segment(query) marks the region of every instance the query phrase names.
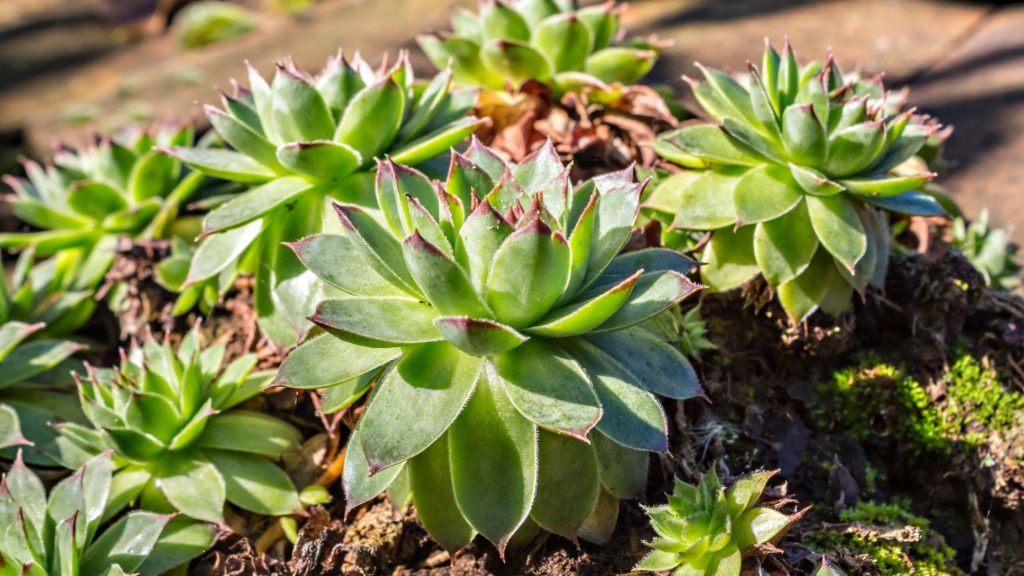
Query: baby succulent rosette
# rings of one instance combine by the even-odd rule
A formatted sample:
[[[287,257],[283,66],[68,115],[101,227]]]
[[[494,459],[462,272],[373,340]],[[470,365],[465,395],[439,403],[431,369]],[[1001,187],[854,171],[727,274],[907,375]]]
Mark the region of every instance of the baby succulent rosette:
[[[237,407],[254,396],[273,379],[273,372],[252,372],[257,362],[255,355],[242,356],[221,369],[225,350],[223,343],[200,349],[198,329],[191,331],[176,350],[169,344],[149,340],[142,346],[133,346],[117,370],[90,369],[88,377],[77,378],[82,408],[92,427],[71,423],[58,425],[59,435],[54,446],[54,459],[73,469],[93,455],[108,450],[113,451],[117,492],[113,497],[119,506],[138,500],[140,508],[158,512],[179,512],[198,520],[221,522],[225,501],[261,515],[287,515],[301,508],[291,478],[273,462],[297,447],[301,435],[290,424],[266,414]]]
[[[675,576],[705,575],[710,576],[740,576],[744,557],[760,547],[769,546],[780,538],[805,512],[788,515],[771,508],[756,506],[767,483],[776,472],[758,472],[739,479],[726,490],[722,485],[713,467],[695,486],[676,479],[673,494],[668,496],[668,504],[645,509],[657,537],[646,544],[653,549],[636,567],[636,571],[668,572]]]
[[[550,84],[558,91],[572,90],[583,86],[602,86],[609,83],[633,84],[649,73],[660,51],[654,44],[640,41],[620,43],[620,14],[623,8],[611,1],[578,9],[571,0],[481,0],[478,14],[457,6],[451,22],[453,31],[439,35],[423,35],[416,40],[433,64],[441,70],[451,63],[456,83],[472,86],[482,86],[497,90],[516,88],[525,81],[534,80]]]
[[[33,324],[45,324],[45,328],[35,334],[36,338],[44,334],[53,337],[67,336],[87,322],[95,308],[94,287],[100,283],[106,271],[104,264],[97,259],[89,259],[95,266],[83,265],[79,254],[74,251],[61,251],[49,258],[37,262],[34,248],[30,247],[21,252],[6,278],[0,285],[0,323],[13,320]]]
[[[255,298],[263,330],[278,344],[294,343],[308,327],[304,319],[320,296],[314,289],[316,282],[280,243],[323,231],[329,197],[372,206],[374,158],[390,155],[395,161],[416,165],[442,154],[472,133],[481,122],[468,114],[476,95],[469,91],[450,91],[451,71],[445,70],[425,84],[416,82],[406,54],[402,54],[394,67],[374,70],[358,55],[351,63],[338,53],[315,78],[288,61],[280,62],[270,84],[250,67],[248,89],[235,85],[234,95],[223,95],[223,110],[208,106],[206,111],[213,128],[232,149],[172,148],[168,152],[203,173],[252,186],[213,209],[204,220],[202,238],[183,281],[175,280],[181,289],[222,275],[233,276],[238,269],[256,274]]]
[[[47,498],[43,483],[18,457],[0,484],[0,553],[0,574],[7,576],[126,576],[133,573],[142,576],[158,576],[181,565],[202,553],[212,545],[217,535],[216,527],[184,518],[147,512],[131,512],[108,524],[120,509],[112,508],[118,489],[112,479],[113,464],[110,453],[103,453],[89,460],[73,474],[55,485]]]
[[[166,127],[154,131],[128,130],[112,138],[102,138],[92,145],[79,150],[62,148],[57,151],[53,165],[44,167],[31,161],[23,162],[27,178],[5,177],[4,181],[15,191],[7,200],[15,216],[40,230],[0,234],[0,247],[11,249],[34,248],[38,257],[61,253],[61,259],[78,258],[83,268],[100,272],[94,278],[97,284],[113,260],[115,239],[123,234],[138,239],[164,237],[171,232],[180,207],[202,185],[203,175],[185,169],[179,161],[158,151],[159,146],[192,145],[194,132],[192,126]]]
[[[6,321],[0,327],[0,450],[0,455],[6,458],[14,457],[16,445],[25,448],[25,459],[33,464],[52,465],[53,461],[43,452],[57,435],[49,423],[64,421],[84,422],[84,418],[74,394],[74,384],[70,376],[73,363],[71,356],[85,346],[45,336],[45,324],[31,324],[15,321]]]
[[[293,387],[324,390],[326,407],[335,410],[352,403],[373,384],[372,396],[349,442],[343,480],[349,509],[368,501],[402,477],[408,479],[419,516],[427,530],[449,550],[465,545],[479,532],[503,551],[516,531],[542,528],[573,539],[596,508],[607,514],[609,498],[634,496],[645,484],[648,451],[667,451],[665,414],[654,394],[682,400],[700,393],[694,371],[683,355],[637,324],[670,307],[700,288],[685,277],[696,263],[675,252],[658,249],[619,254],[632,232],[642,188],[629,169],[574,186],[550,143],[517,166],[510,166],[476,140],[464,155],[454,152],[444,186],[409,168],[385,160],[379,169],[376,188],[380,217],[351,204],[336,204],[343,234],[312,236],[292,245],[297,255],[314,273],[346,295],[322,302],[310,320],[324,329],[287,357],[276,382]]]
[[[704,82],[690,81],[701,108],[718,124],[694,124],[660,136],[654,145],[657,153],[687,169],[662,181],[648,201],[649,208],[674,216],[673,228],[713,232],[701,256],[703,280],[714,290],[730,290],[760,274],[777,290],[779,299],[791,319],[800,321],[819,308],[834,315],[848,308],[854,290],[863,292],[869,284],[882,285],[886,273],[890,242],[886,213],[943,217],[944,209],[930,196],[918,190],[933,177],[933,173],[894,173],[923,147],[937,127],[909,110],[891,115],[878,84],[847,81],[833,59],[800,67],[788,43],[781,56],[769,46],[766,50],[761,71],[752,65],[745,81],[712,69],[704,69]]]

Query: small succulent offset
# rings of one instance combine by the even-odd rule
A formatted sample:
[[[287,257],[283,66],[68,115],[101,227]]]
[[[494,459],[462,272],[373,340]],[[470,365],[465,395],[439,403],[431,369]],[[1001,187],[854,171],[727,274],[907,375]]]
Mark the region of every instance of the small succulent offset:
[[[68,468],[75,468],[94,454],[113,449],[118,503],[123,504],[138,499],[143,509],[161,512],[177,511],[196,519],[214,522],[222,521],[225,500],[252,512],[269,515],[286,515],[301,508],[296,490],[287,474],[273,462],[298,445],[299,433],[289,423],[265,414],[236,407],[256,395],[273,377],[273,372],[252,372],[257,362],[255,355],[243,356],[221,369],[225,348],[223,343],[200,349],[198,328],[188,333],[175,352],[170,344],[158,344],[151,339],[142,346],[134,345],[117,369],[89,369],[88,378],[77,378],[81,405],[92,427],[69,423],[60,425],[53,457]]]
[[[740,576],[743,558],[757,547],[768,547],[780,538],[804,513],[788,515],[770,508],[756,506],[768,481],[776,472],[758,472],[738,479],[726,490],[722,485],[713,467],[704,475],[696,486],[676,480],[673,494],[668,497],[668,504],[645,508],[657,537],[646,544],[653,549],[636,567],[635,571],[666,571],[676,576],[702,575],[711,576]]]
[[[386,61],[377,72],[358,56],[351,63],[339,53],[316,78],[287,61],[280,63],[270,84],[250,67],[248,90],[236,85],[233,95],[223,95],[223,110],[208,106],[205,112],[217,133],[234,150],[174,147],[168,152],[199,171],[253,187],[213,209],[204,220],[202,239],[189,268],[183,287],[240,269],[256,275],[255,303],[265,332],[278,344],[294,343],[306,330],[307,307],[317,300],[315,281],[280,243],[322,231],[329,198],[373,206],[373,159],[387,155],[399,162],[416,165],[442,154],[472,133],[481,122],[468,114],[476,95],[468,91],[450,92],[451,72],[446,69],[425,85],[416,82],[407,55],[403,53],[394,67],[388,68]]]
[[[711,289],[726,290],[738,287],[760,273],[777,290],[780,301],[792,320],[801,321],[818,308],[835,315],[848,307],[854,290],[862,292],[869,284],[880,285],[886,273],[890,241],[886,212],[943,217],[946,213],[932,197],[919,191],[934,175],[930,173],[894,174],[895,169],[913,157],[939,127],[909,110],[893,115],[886,107],[882,86],[846,79],[833,58],[799,67],[788,42],[781,56],[768,45],[761,70],[751,64],[747,81],[737,80],[721,71],[703,68],[704,82],[690,81],[699,104],[714,123],[695,124],[660,136],[654,146],[660,155],[688,169],[663,181],[653,194],[658,206],[676,206],[673,228],[714,232],[702,254],[702,276]]]
[[[343,477],[349,510],[378,495],[402,474],[408,474],[419,516],[427,530],[448,549],[458,549],[480,532],[502,551],[520,527],[533,525],[573,539],[605,491],[611,497],[630,497],[645,484],[648,451],[667,450],[665,414],[654,394],[683,400],[700,392],[693,369],[682,355],[639,324],[701,288],[685,277],[696,263],[675,252],[659,248],[619,254],[632,232],[643,186],[628,169],[574,186],[552,145],[545,146],[517,166],[509,166],[475,139],[465,155],[453,151],[447,181],[442,185],[409,168],[386,161],[379,167],[376,190],[382,216],[378,218],[352,204],[336,204],[343,234],[313,236],[291,245],[306,267],[347,295],[322,302],[311,320],[327,332],[312,337],[288,356],[277,378],[278,384],[309,389],[325,388],[325,406],[333,410],[351,404],[375,384],[368,405],[350,439]]]
[[[37,256],[45,256],[73,251],[88,269],[100,270],[97,283],[113,260],[115,238],[124,235],[139,238],[159,238],[169,234],[180,207],[201,186],[203,175],[184,169],[180,162],[158,151],[156,147],[168,145],[192,145],[194,130],[188,125],[179,127],[166,127],[151,133],[140,130],[127,131],[113,138],[104,138],[82,150],[60,149],[54,157],[54,165],[45,168],[31,161],[24,162],[27,179],[5,177],[5,181],[16,193],[8,199],[12,210],[20,219],[40,229],[36,232],[0,234],[0,247],[12,249],[34,248]]]
[[[30,463],[53,465],[52,461],[41,451],[54,439],[55,433],[48,423],[64,421],[83,422],[84,418],[74,395],[74,384],[70,376],[72,364],[70,357],[85,346],[67,341],[37,337],[46,330],[44,324],[29,324],[9,320],[0,325],[0,449],[30,445],[24,456]],[[13,457],[13,451],[4,450],[5,457]]]
[[[620,43],[620,14],[625,7],[617,7],[613,1],[577,9],[573,0],[481,0],[478,13],[456,7],[452,20],[452,32],[439,35],[422,35],[416,41],[439,70],[451,63],[456,83],[471,86],[483,86],[500,91],[509,86],[516,89],[527,79],[550,84],[559,92],[589,85],[596,86],[612,83],[634,84],[650,71],[659,53],[658,46],[645,42]]]
[[[989,227],[989,215],[987,210],[982,210],[974,221],[968,224],[962,217],[955,218],[951,226],[952,238],[952,246],[959,250],[983,276],[987,285],[1000,290],[1011,290],[1021,285],[1021,266],[1016,259],[1018,247],[1011,242],[1010,233],[1006,228]]]
[[[29,247],[20,254],[5,282],[0,282],[0,322],[17,321],[29,324],[46,324],[44,328],[34,334],[36,338],[44,335],[52,337],[66,336],[81,327],[90,317],[96,306],[93,288],[99,284],[105,272],[104,264],[105,258],[90,258],[87,263],[81,263],[80,254],[70,251],[62,251],[47,259],[36,262],[34,247]]]
[[[131,573],[143,576],[158,576],[194,558],[210,547],[216,536],[216,529],[210,525],[150,512],[130,512],[100,531],[117,511],[110,507],[117,489],[112,484],[112,461],[109,453],[103,453],[88,461],[73,474],[56,485],[47,499],[43,483],[19,458],[4,476],[0,490],[0,522],[5,527],[0,533],[0,574],[15,576],[126,576]]]

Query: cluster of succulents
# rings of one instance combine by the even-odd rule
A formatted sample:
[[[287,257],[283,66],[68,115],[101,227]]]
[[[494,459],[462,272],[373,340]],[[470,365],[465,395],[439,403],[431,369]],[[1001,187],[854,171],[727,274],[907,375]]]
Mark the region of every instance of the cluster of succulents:
[[[315,280],[282,244],[322,231],[329,198],[373,207],[373,175],[376,160],[388,156],[397,162],[418,165],[442,154],[472,133],[481,122],[467,114],[476,96],[470,91],[450,91],[451,71],[445,70],[425,84],[417,83],[406,53],[392,67],[384,62],[377,71],[357,55],[350,63],[340,52],[315,78],[289,61],[280,62],[270,83],[250,67],[248,89],[236,84],[233,95],[223,94],[223,109],[207,106],[208,121],[231,149],[172,147],[167,152],[203,174],[245,184],[250,188],[215,207],[204,219],[200,243],[185,274],[166,275],[165,284],[185,289],[196,284],[218,278],[233,278],[240,270],[256,275],[255,303],[264,331],[278,344],[293,344],[308,328],[309,306],[320,297]],[[221,293],[224,283],[211,289]]]
[[[642,486],[647,467],[635,465],[643,451],[667,451],[667,421],[655,394],[679,400],[699,393],[694,371],[683,355],[638,324],[671,307],[700,288],[685,276],[697,264],[677,253],[659,248],[619,254],[634,228],[643,187],[628,170],[573,185],[552,146],[546,146],[518,166],[510,166],[476,140],[464,154],[453,152],[447,179],[442,185],[407,167],[386,160],[378,169],[376,192],[381,218],[353,204],[335,204],[341,233],[312,236],[290,245],[306,267],[345,295],[321,302],[311,320],[324,330],[288,355],[276,380],[280,385],[323,389],[330,410],[347,406],[373,386],[374,390],[349,443],[344,479],[349,508],[375,497],[407,468],[418,513],[427,530],[449,549],[461,548],[478,532],[502,549],[528,518],[544,529],[572,538],[596,506],[602,486],[614,496],[631,495],[617,479],[639,474],[627,484]]]
[[[712,232],[703,254],[702,278],[713,290],[731,290],[760,275],[776,290],[780,303],[792,319],[799,322],[818,309],[834,315],[848,308],[853,293],[884,282],[890,245],[887,214],[942,216],[946,213],[933,198],[919,190],[934,176],[929,172],[906,174],[893,172],[922,149],[937,127],[909,110],[893,114],[877,84],[847,80],[833,58],[800,67],[788,42],[781,55],[768,45],[760,68],[750,64],[748,77],[740,80],[715,69],[703,69],[704,81],[689,80],[703,112],[714,122],[694,124],[659,136],[654,146],[660,155],[685,169],[659,183],[652,205],[677,207],[670,219],[674,228]]]
[[[649,72],[658,56],[660,47],[649,41],[621,42],[620,15],[622,7],[610,2],[577,9],[571,0],[481,0],[477,14],[464,8],[456,8],[451,23],[452,31],[437,35],[422,35],[417,39],[421,48],[438,69],[444,69],[451,63],[455,81],[463,85],[500,90],[519,87],[524,81],[531,80],[552,85],[559,92],[590,86],[602,87],[612,83],[634,84]]]
[[[653,549],[636,567],[636,571],[666,571],[678,576],[701,574],[709,576],[740,576],[744,558],[761,547],[777,542],[803,513],[789,515],[769,507],[757,505],[768,482],[775,472],[758,472],[738,479],[728,488],[723,487],[715,470],[711,468],[695,486],[676,479],[673,493],[669,495],[667,504],[645,509],[657,537],[646,544]]]

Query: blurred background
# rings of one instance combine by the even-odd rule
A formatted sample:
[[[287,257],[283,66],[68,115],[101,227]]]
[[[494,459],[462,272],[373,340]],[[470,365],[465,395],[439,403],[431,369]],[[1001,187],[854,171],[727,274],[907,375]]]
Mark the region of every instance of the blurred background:
[[[265,73],[280,59],[291,54],[300,66],[317,67],[341,46],[376,61],[384,52],[410,48],[420,69],[430,67],[417,53],[413,38],[419,33],[446,28],[451,6],[476,0],[247,0],[232,3],[182,0],[0,0],[0,173],[18,172],[17,156],[46,159],[55,141],[81,142],[97,131],[108,131],[128,123],[166,122],[189,117],[202,122],[201,103],[218,100],[216,88],[229,89],[231,78],[244,78],[245,59]],[[951,164],[939,182],[959,201],[970,218],[987,205],[996,224],[1011,226],[1024,219],[1024,2],[905,0],[634,0],[623,21],[632,35],[656,35],[675,44],[664,53],[650,80],[672,85],[684,99],[689,97],[680,76],[694,73],[693,61],[733,70],[744,70],[747,59],[760,57],[765,36],[779,45],[787,34],[802,59],[823,58],[830,47],[842,65],[869,74],[885,71],[887,86],[910,86],[910,103],[956,127],[945,152]],[[1024,240],[1024,226],[1018,226],[1013,239]]]

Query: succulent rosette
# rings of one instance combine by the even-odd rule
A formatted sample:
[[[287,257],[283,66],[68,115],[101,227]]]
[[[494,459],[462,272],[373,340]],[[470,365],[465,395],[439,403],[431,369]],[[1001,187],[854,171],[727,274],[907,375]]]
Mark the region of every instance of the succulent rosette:
[[[111,454],[103,453],[89,460],[73,474],[55,485],[48,496],[42,481],[18,457],[3,479],[0,488],[0,522],[5,527],[0,533],[0,569],[4,575],[39,576],[126,576],[133,573],[142,576],[159,576],[199,555],[212,545],[217,535],[216,527],[185,518],[146,512],[131,512],[108,524],[119,510],[116,503],[118,487],[113,483]]]
[[[897,113],[886,105],[886,94],[880,84],[846,79],[834,59],[799,67],[794,53],[787,43],[781,56],[768,45],[761,70],[752,64],[746,80],[738,80],[718,70],[703,69],[704,82],[690,81],[701,108],[715,123],[693,124],[660,136],[654,145],[658,154],[686,169],[662,181],[646,204],[655,211],[674,215],[673,228],[713,232],[701,256],[703,280],[714,290],[730,290],[761,274],[777,291],[780,302],[793,320],[800,321],[819,308],[834,315],[848,308],[853,292],[884,283],[890,244],[887,213],[934,216],[946,214],[932,197],[920,191],[935,174],[927,172],[896,171],[922,149],[938,126],[908,110]]]
[[[111,138],[102,138],[83,149],[60,148],[54,156],[53,165],[45,167],[31,161],[23,161],[27,178],[5,177],[5,181],[15,192],[7,200],[14,214],[39,231],[0,234],[0,247],[11,249],[34,248],[36,256],[43,257],[59,253],[62,260],[78,259],[98,285],[114,257],[114,247],[117,237],[158,238],[171,234],[181,205],[198,190],[203,181],[203,175],[185,169],[180,162],[157,151],[159,146],[192,145],[194,133],[192,126],[162,127],[154,132],[135,129],[125,131]]]
[[[432,159],[465,139],[481,122],[468,114],[476,94],[450,90],[451,72],[446,69],[425,84],[416,82],[406,54],[402,54],[395,66],[374,70],[358,56],[350,63],[339,53],[316,78],[287,61],[278,64],[274,79],[269,83],[250,67],[248,90],[237,85],[233,95],[223,95],[223,109],[206,107],[210,123],[231,149],[171,148],[168,152],[202,172],[251,187],[216,207],[205,218],[201,240],[183,281],[167,282],[183,288],[240,270],[255,274],[257,282],[254,296],[263,329],[277,344],[291,344],[306,331],[308,309],[318,298],[314,280],[280,243],[322,231],[329,198],[373,206],[373,159],[388,155],[396,161],[416,165]]]
[[[776,472],[757,472],[736,480],[727,490],[722,485],[713,467],[695,486],[676,479],[673,494],[669,495],[667,504],[645,509],[657,537],[646,544],[653,549],[636,567],[636,571],[668,572],[675,576],[701,575],[712,576],[740,576],[742,569],[743,558],[757,549],[777,541],[805,512],[788,515],[768,507],[757,506],[767,483]]]
[[[34,464],[52,465],[53,461],[43,451],[56,436],[49,423],[62,421],[85,422],[74,393],[74,384],[70,375],[74,363],[70,356],[85,347],[80,344],[45,336],[45,326],[40,323],[29,324],[13,320],[0,323],[0,448],[4,457],[14,457],[14,446],[23,446],[26,460]]]
[[[257,362],[255,355],[242,356],[222,368],[225,346],[221,343],[201,349],[197,329],[193,329],[175,350],[169,343],[159,344],[151,339],[141,346],[133,346],[116,369],[90,369],[87,377],[77,378],[81,407],[92,426],[69,423],[59,424],[52,457],[67,468],[76,468],[93,455],[112,449],[118,506],[137,501],[141,508],[157,512],[180,512],[199,521],[222,522],[225,501],[260,515],[286,515],[301,509],[293,481],[274,461],[297,447],[300,437],[295,427],[273,416],[237,407],[256,395],[273,379],[273,371],[252,372]]]
[[[648,41],[621,42],[620,15],[624,7],[611,2],[577,9],[574,2],[567,0],[481,0],[477,14],[457,6],[451,21],[452,31],[438,35],[422,35],[416,41],[439,70],[451,64],[455,81],[467,86],[482,86],[501,91],[509,86],[516,88],[526,80],[535,80],[551,85],[559,92],[586,86],[602,86],[612,83],[634,84],[649,72],[658,56],[659,48]]]
[[[664,248],[619,254],[632,232],[644,184],[636,182],[631,169],[574,185],[550,143],[517,166],[510,166],[476,140],[464,155],[453,151],[446,183],[440,184],[409,168],[385,160],[378,170],[376,189],[380,218],[352,204],[336,204],[342,234],[312,236],[291,245],[304,265],[346,296],[321,302],[311,320],[323,329],[289,355],[275,381],[290,387],[324,390],[324,408],[334,411],[351,404],[373,385],[373,392],[349,442],[343,477],[349,510],[378,495],[401,475],[408,475],[420,519],[429,532],[448,549],[460,548],[479,532],[503,550],[516,531],[538,526],[573,539],[597,508],[608,521],[609,498],[634,496],[645,484],[648,451],[667,450],[665,415],[655,395],[684,400],[700,392],[693,369],[679,352],[639,324],[701,288],[686,277],[696,263]]]

